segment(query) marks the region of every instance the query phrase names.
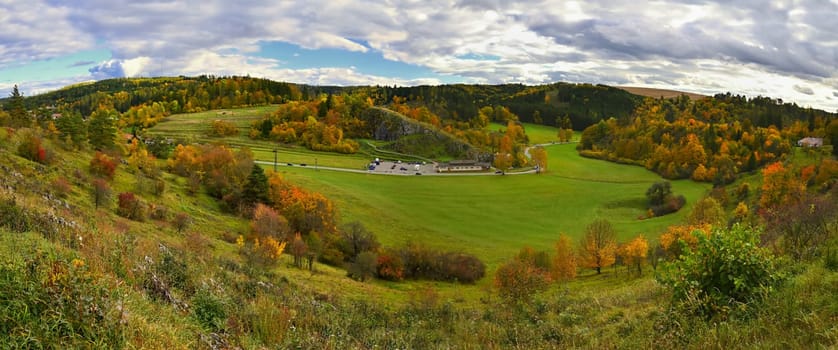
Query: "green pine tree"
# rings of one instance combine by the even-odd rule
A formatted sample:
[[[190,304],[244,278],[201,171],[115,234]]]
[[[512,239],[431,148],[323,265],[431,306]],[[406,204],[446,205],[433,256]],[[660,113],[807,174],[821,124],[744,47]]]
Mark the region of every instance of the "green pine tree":
[[[268,203],[268,180],[261,166],[254,165],[252,170],[246,181],[243,189],[242,198],[244,202],[249,204],[262,203]]]
[[[9,114],[9,126],[15,128],[30,127],[32,123],[31,117],[28,115],[23,102],[23,97],[20,93],[17,85],[14,85],[9,101],[7,104],[7,110]]]
[[[55,123],[56,127],[61,133],[61,139],[71,142],[74,147],[79,148],[83,147],[87,140],[87,130],[81,115],[76,112],[64,112],[61,117],[57,119]]]
[[[117,127],[116,125],[118,116],[116,110],[105,108],[100,108],[93,112],[89,118],[88,127],[88,136],[90,145],[96,150],[106,150],[114,148],[117,135]]]

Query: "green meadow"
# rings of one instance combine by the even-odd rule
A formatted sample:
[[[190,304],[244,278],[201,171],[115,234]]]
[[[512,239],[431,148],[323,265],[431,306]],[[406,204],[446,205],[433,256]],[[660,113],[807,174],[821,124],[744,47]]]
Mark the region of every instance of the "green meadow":
[[[384,246],[399,246],[408,242],[418,242],[432,246],[476,254],[492,268],[513,255],[524,246],[550,250],[560,233],[564,233],[576,239],[583,234],[585,226],[597,218],[606,218],[613,223],[622,241],[641,234],[654,241],[667,226],[681,222],[693,203],[709,190],[709,185],[685,180],[673,182],[673,192],[687,197],[687,206],[677,213],[658,218],[640,219],[646,212],[645,190],[652,184],[663,179],[644,168],[580,157],[575,149],[576,144],[548,145],[548,170],[541,174],[498,176],[395,176],[349,173],[324,170],[316,171],[310,167],[280,167],[279,171],[288,180],[310,190],[321,192],[335,202],[343,222],[360,221],[378,236]],[[223,142],[235,147],[249,147],[258,161],[273,161],[275,143],[247,138],[250,123],[273,111],[275,105],[231,110],[220,110],[171,116],[150,130],[150,134],[201,142]],[[367,145],[358,154],[346,155],[311,151],[301,147],[279,145],[277,149],[278,163],[313,164],[317,159],[318,165],[359,169],[377,154]],[[238,136],[222,138],[206,137],[209,121],[223,119],[235,123],[241,131]],[[556,128],[526,123],[524,127],[532,143],[549,143],[556,140]],[[504,128],[502,124],[492,123],[489,128]]]
[[[622,241],[642,233],[653,240],[668,226],[679,223],[689,211],[692,204],[709,189],[709,185],[686,181],[673,181],[673,192],[686,196],[688,205],[678,213],[662,217],[643,220],[638,218],[646,212],[645,190],[653,183],[662,180],[659,176],[642,168],[579,157],[573,144],[547,146],[549,156],[548,171],[542,174],[495,176],[394,176],[348,173],[298,168],[280,168],[285,179],[311,190],[322,192],[335,202],[344,221],[360,220],[379,237],[383,244],[391,246],[413,241],[447,249],[459,250],[475,254],[492,267],[512,256],[524,246],[549,250],[561,232],[575,238],[581,237],[586,225],[596,218],[606,218],[613,223]]]

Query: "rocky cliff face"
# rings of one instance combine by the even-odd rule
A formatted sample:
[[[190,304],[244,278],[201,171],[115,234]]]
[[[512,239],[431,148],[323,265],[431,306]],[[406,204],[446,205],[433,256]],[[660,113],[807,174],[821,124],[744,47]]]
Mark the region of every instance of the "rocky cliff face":
[[[384,108],[373,107],[364,112],[362,117],[365,121],[371,135],[377,140],[390,141],[394,142],[388,147],[394,151],[432,158],[447,156],[459,158],[482,160],[486,158],[486,153],[461,140],[457,139],[451,135],[437,129],[430,125],[426,125]]]

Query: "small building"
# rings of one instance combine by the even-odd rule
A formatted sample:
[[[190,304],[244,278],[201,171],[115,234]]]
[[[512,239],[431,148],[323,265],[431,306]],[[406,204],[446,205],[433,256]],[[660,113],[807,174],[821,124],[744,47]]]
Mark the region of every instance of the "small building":
[[[800,139],[796,144],[800,147],[822,147],[823,145],[823,138],[808,137],[804,137],[806,138]]]
[[[480,162],[472,160],[453,160],[446,163],[442,163],[437,166],[437,172],[472,172],[485,171],[490,168],[490,164],[485,162]]]

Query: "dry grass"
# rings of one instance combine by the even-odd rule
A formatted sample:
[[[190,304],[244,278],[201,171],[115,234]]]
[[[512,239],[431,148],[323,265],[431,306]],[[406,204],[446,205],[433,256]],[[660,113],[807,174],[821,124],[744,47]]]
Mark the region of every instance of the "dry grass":
[[[686,95],[692,100],[699,100],[708,96],[695,93],[686,92],[674,90],[652,88],[640,87],[621,86],[617,88],[619,88],[629,92],[630,93],[642,96],[657,98],[663,97],[664,98],[673,98],[678,97],[681,95]]]

